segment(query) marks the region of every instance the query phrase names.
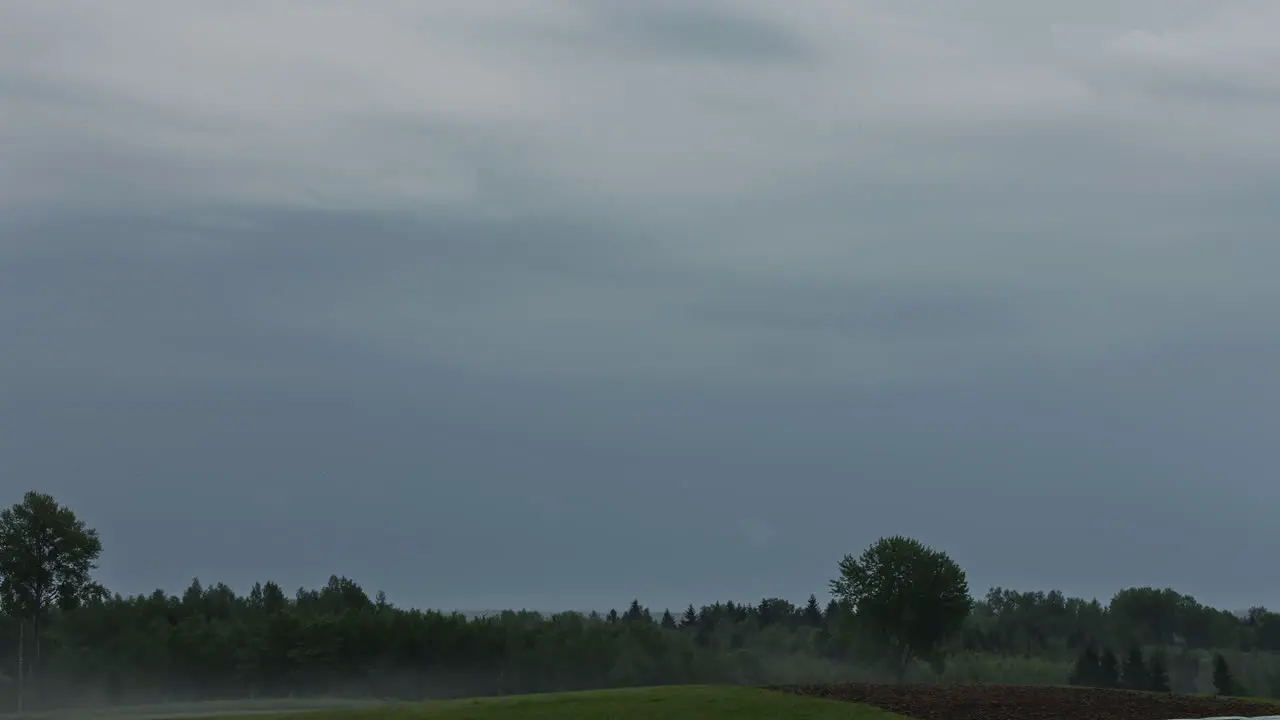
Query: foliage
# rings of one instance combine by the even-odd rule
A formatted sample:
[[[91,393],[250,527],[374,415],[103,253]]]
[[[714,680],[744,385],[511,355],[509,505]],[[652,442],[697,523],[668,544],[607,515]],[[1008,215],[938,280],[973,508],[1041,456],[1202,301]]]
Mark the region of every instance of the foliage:
[[[851,609],[858,625],[892,661],[897,677],[902,679],[914,659],[933,660],[944,642],[959,632],[973,605],[964,571],[950,557],[911,538],[896,536],[880,539],[859,556],[847,555],[839,564],[840,576],[831,582],[832,594]]]
[[[1156,650],[1151,656],[1148,663],[1147,677],[1148,681],[1147,689],[1157,692],[1167,692],[1171,691],[1170,678],[1164,653]]]
[[[1147,664],[1140,646],[1132,643],[1121,668],[1120,686],[1132,690],[1149,690],[1150,680]]]
[[[1232,695],[1238,692],[1235,680],[1227,661],[1221,653],[1215,653],[1213,660],[1213,684],[1216,692],[1220,695]]]
[[[1116,655],[1110,648],[1106,648],[1100,658],[1098,680],[1098,687],[1107,688],[1115,688],[1120,686],[1120,674],[1119,663]]]
[[[56,502],[52,496],[32,491],[25,494],[22,502],[0,511],[0,609],[19,620],[20,647],[17,654],[19,667],[18,707],[22,708],[28,677],[34,677],[37,681],[32,687],[38,698],[42,689],[42,637],[46,617],[55,608],[64,611],[73,610],[85,602],[101,598],[106,592],[91,580],[90,575],[102,550],[97,533],[76,517],[74,512]],[[32,652],[22,647],[26,621],[31,623]]]
[[[1091,645],[1086,645],[1079,655],[1073,668],[1069,684],[1081,686],[1100,686],[1101,680],[1101,661],[1096,649]]]
[[[1087,645],[1078,656],[1070,677],[1070,683],[1074,685],[1098,687],[1120,687],[1132,690],[1166,692],[1171,690],[1170,675],[1165,652],[1158,649],[1151,653],[1150,659],[1145,658],[1142,648],[1136,644],[1132,644],[1122,664],[1117,668],[1117,656],[1107,647],[1100,656],[1092,645]],[[1193,682],[1187,681],[1183,686],[1191,686]]]
[[[98,589],[91,582],[90,574],[103,548],[95,530],[89,529],[70,509],[60,505],[49,495],[32,491],[25,494],[22,502],[0,512],[0,601],[8,614],[37,620],[55,606],[67,610],[77,606]]]

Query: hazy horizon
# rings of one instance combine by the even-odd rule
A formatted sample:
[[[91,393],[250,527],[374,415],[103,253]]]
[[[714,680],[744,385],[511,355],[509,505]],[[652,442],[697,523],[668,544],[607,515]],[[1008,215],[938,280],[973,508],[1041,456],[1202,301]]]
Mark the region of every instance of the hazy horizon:
[[[1260,569],[1280,542],[1274,445],[1280,359],[1280,243],[1280,4],[1138,0],[1045,7],[1003,0],[944,3],[699,2],[181,3],[129,0],[92,5],[36,0],[0,6],[0,334],[10,339],[0,357],[0,503],[16,503],[29,488],[51,493],[102,533],[101,583],[122,593],[181,592],[194,577],[239,589],[273,579],[288,592],[344,574],[402,606],[449,608],[671,607],[730,599],[823,597],[839,559],[884,535],[907,534],[952,554],[979,596],[991,585],[1106,599],[1125,586],[1169,586],[1224,610],[1280,604],[1280,579]]]

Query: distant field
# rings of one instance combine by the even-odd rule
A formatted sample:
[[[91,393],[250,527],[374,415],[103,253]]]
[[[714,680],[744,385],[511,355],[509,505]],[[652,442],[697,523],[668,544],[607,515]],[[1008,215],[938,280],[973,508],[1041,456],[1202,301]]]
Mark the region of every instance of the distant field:
[[[171,703],[117,707],[99,710],[74,709],[25,714],[21,716],[0,712],[0,720],[58,720],[181,720],[189,718],[234,717],[295,717],[296,713],[318,710],[367,708],[385,705],[377,701],[313,698],[309,699],[283,699]]]
[[[308,720],[685,720],[903,720],[896,715],[865,706],[838,701],[801,697],[752,688],[734,687],[668,687],[505,697],[392,705],[354,709],[339,709],[305,713]],[[297,720],[297,714],[285,712],[254,716],[266,720],[274,718]],[[213,715],[205,717],[238,717],[234,715]]]
[[[889,685],[862,683],[781,686],[769,689],[734,686],[683,686],[515,696],[411,703],[323,699],[192,703],[27,715],[30,720],[168,720],[254,718],[265,720],[841,720],[1054,720],[1064,717],[1086,716],[1093,720],[1166,720],[1170,718],[1217,718],[1238,717],[1280,720],[1275,703],[1242,699],[1055,686],[978,685]],[[16,720],[14,715],[0,715],[0,720]]]
[[[833,684],[783,686],[775,689],[808,697],[819,697],[867,704],[919,720],[1055,720],[1072,717],[1084,717],[1090,720],[1167,720],[1173,718],[1222,718],[1231,717],[1279,719],[1276,703],[1237,698],[1065,686],[988,685],[950,685],[841,683]]]

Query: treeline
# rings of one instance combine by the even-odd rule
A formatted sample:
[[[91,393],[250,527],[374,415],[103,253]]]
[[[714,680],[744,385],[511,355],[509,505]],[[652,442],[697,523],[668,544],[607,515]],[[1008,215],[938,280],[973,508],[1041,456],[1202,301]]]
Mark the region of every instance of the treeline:
[[[884,538],[860,557],[846,556],[826,602],[813,595],[798,604],[778,598],[652,611],[639,601],[600,614],[512,612],[482,618],[394,607],[380,591],[371,595],[350,578],[333,576],[324,587],[289,592],[269,581],[239,595],[226,585],[194,582],[180,595],[121,596],[92,583],[96,535],[45,495],[0,513],[0,657],[16,658],[23,644],[26,706],[316,695],[413,699],[683,683],[779,683],[858,679],[1068,683],[1202,692],[1225,672],[1225,691],[1280,695],[1280,670],[1271,653],[1280,648],[1280,616],[1258,607],[1243,617],[1204,606],[1172,590],[1137,588],[1121,591],[1107,605],[1048,592],[991,591],[980,600],[970,599],[963,574],[945,555],[904,538]],[[40,568],[23,535],[61,533],[63,551],[84,540],[88,561]],[[13,708],[20,688],[15,672],[0,674],[0,702]],[[948,578],[945,584],[887,584],[882,580],[903,571],[918,578]],[[889,611],[904,607],[930,623],[900,624]],[[1129,648],[1125,662],[1107,648]],[[1246,682],[1236,683],[1224,655]]]
[[[1161,692],[1171,692],[1169,672],[1163,652],[1159,651],[1151,654],[1150,658],[1145,657],[1141,647],[1136,645],[1131,647],[1122,666],[1115,653],[1108,647],[1100,654],[1091,646],[1087,646],[1081,653],[1072,672],[1071,685],[1107,688],[1122,688],[1131,690]],[[1220,654],[1214,657],[1221,661]]]
[[[727,602],[656,615],[637,601],[624,611],[601,614],[510,612],[487,618],[394,608],[380,594],[371,599],[352,579],[333,577],[325,587],[287,596],[276,583],[266,583],[241,596],[222,583],[205,588],[196,580],[183,594],[101,598],[48,618],[43,650],[43,674],[60,689],[93,689],[106,699],[123,701],[158,694],[171,698],[222,697],[333,692],[337,688],[362,694],[414,697],[501,693],[660,683],[705,682],[767,682],[841,676],[860,665],[855,638],[842,632],[840,607],[833,601],[822,606],[815,596],[798,606],[779,598],[752,604]],[[973,642],[992,655],[1027,654],[1023,636],[1010,627],[1037,629],[1032,655],[1073,648],[1073,638],[1092,638],[1067,625],[1056,635],[1051,627],[1012,623],[1019,615],[979,602],[950,654],[962,653]],[[1119,669],[1111,681],[1106,671],[1079,674],[1082,684],[1121,686]],[[1104,609],[1113,637],[1132,636],[1138,629]],[[9,619],[3,633],[9,658],[16,652],[17,621]],[[1093,663],[1119,668],[1110,649]],[[1247,638],[1248,620],[1236,621]]]
[[[1240,615],[1210,607],[1174,590],[1144,587],[1121,590],[1105,605],[1096,600],[1071,599],[1060,592],[1020,592],[997,588],[988,592],[984,600],[975,604],[972,621],[965,626],[964,643],[967,648],[1002,653],[1020,652],[1027,656],[1055,650],[1082,648],[1090,643],[1121,647],[1133,645],[1169,645],[1196,649],[1231,648],[1246,651],[1280,651],[1280,614],[1257,606]]]
[[[43,698],[79,697],[101,703],[322,694],[412,698],[496,694],[671,683],[764,683],[886,676],[859,655],[856,638],[843,629],[839,605],[812,597],[798,606],[780,598],[751,603],[723,602],[677,612],[653,612],[639,603],[602,614],[511,612],[483,618],[391,607],[379,593],[372,598],[353,580],[333,576],[325,587],[288,595],[270,581],[241,596],[225,585],[195,582],[181,595],[113,596],[96,599],[71,612],[55,611],[46,621],[39,682]],[[1018,611],[980,601],[945,654],[955,664],[981,658],[1028,657],[1027,632],[1033,633],[1030,659],[1053,658],[1077,648],[1094,662],[1077,663],[1071,682],[1100,686],[1169,689],[1165,651],[1151,658],[1160,670],[1146,675],[1133,671],[1143,659],[1117,662],[1112,651],[1095,652],[1093,642],[1116,644],[1119,638],[1146,637],[1148,617],[1129,618],[1104,605],[1095,633],[1082,632],[1096,618],[1090,613],[1070,623],[1035,625],[1030,603]],[[1199,663],[1180,633],[1169,643],[1183,691],[1199,673]],[[16,657],[17,621],[8,617],[1,632],[1,656]],[[1257,637],[1258,623],[1236,618],[1238,642]],[[916,668],[919,679],[946,679],[924,664]],[[1137,588],[1116,595],[1122,609],[1126,598],[1156,592]],[[1136,679],[1153,675],[1165,681],[1153,687]],[[1089,608],[1095,604],[1066,601],[1066,605]]]
[[[1171,692],[1172,688],[1166,652],[1162,649],[1156,649],[1147,656],[1141,647],[1135,644],[1131,646],[1122,664],[1111,648],[1105,648],[1101,654],[1091,645],[1085,647],[1077,659],[1070,678],[1070,684],[1080,686],[1156,692]],[[1237,681],[1225,657],[1220,653],[1214,653],[1212,663],[1212,682],[1216,694],[1228,696],[1249,694],[1247,688]]]
[[[301,590],[290,598],[274,583],[263,584],[242,597],[222,583],[206,587],[195,581],[179,598],[159,591],[149,596],[102,598],[48,617],[40,672],[30,681],[28,699],[76,696],[102,703],[302,695],[364,696],[410,698],[464,696],[675,683],[754,683],[776,678],[837,677],[839,669],[824,612],[798,613],[789,605],[721,603],[680,615],[654,614],[636,602],[627,610],[598,615],[507,612],[484,618],[397,608],[376,596],[372,599],[352,580],[336,577],[320,590]],[[17,622],[11,618],[3,631],[8,657],[16,653]]]

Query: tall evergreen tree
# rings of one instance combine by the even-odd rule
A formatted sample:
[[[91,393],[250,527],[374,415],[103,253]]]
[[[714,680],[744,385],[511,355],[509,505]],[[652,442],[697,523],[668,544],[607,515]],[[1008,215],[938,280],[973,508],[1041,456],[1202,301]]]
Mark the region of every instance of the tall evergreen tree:
[[[686,609],[682,616],[680,623],[680,628],[688,628],[697,626],[699,619],[698,611],[697,611],[692,603]]]
[[[1158,692],[1169,692],[1171,688],[1167,661],[1162,651],[1154,651],[1149,659],[1147,672],[1149,684],[1147,689]]]
[[[631,623],[639,622],[644,619],[645,609],[639,604],[638,599],[634,599],[622,617],[623,621]]]
[[[802,611],[802,621],[806,626],[814,628],[819,628],[823,626],[824,620],[822,608],[818,602],[816,595],[811,594],[808,599],[806,604]]]
[[[1100,686],[1100,658],[1093,644],[1088,644],[1078,656],[1069,680],[1070,684],[1079,686],[1092,687]]]
[[[1220,653],[1215,653],[1213,660],[1213,666],[1212,677],[1215,690],[1218,695],[1235,695],[1238,691],[1235,680],[1230,668],[1224,656]]]
[[[661,627],[665,629],[676,629],[677,625],[675,620],[669,610],[665,610],[661,618]]]
[[[1147,664],[1140,646],[1135,643],[1130,647],[1122,666],[1120,683],[1121,687],[1134,690],[1148,690],[1150,683]]]
[[[1113,651],[1109,648],[1105,648],[1100,658],[1098,681],[1098,687],[1109,688],[1115,688],[1120,686],[1120,677],[1119,660]]]

